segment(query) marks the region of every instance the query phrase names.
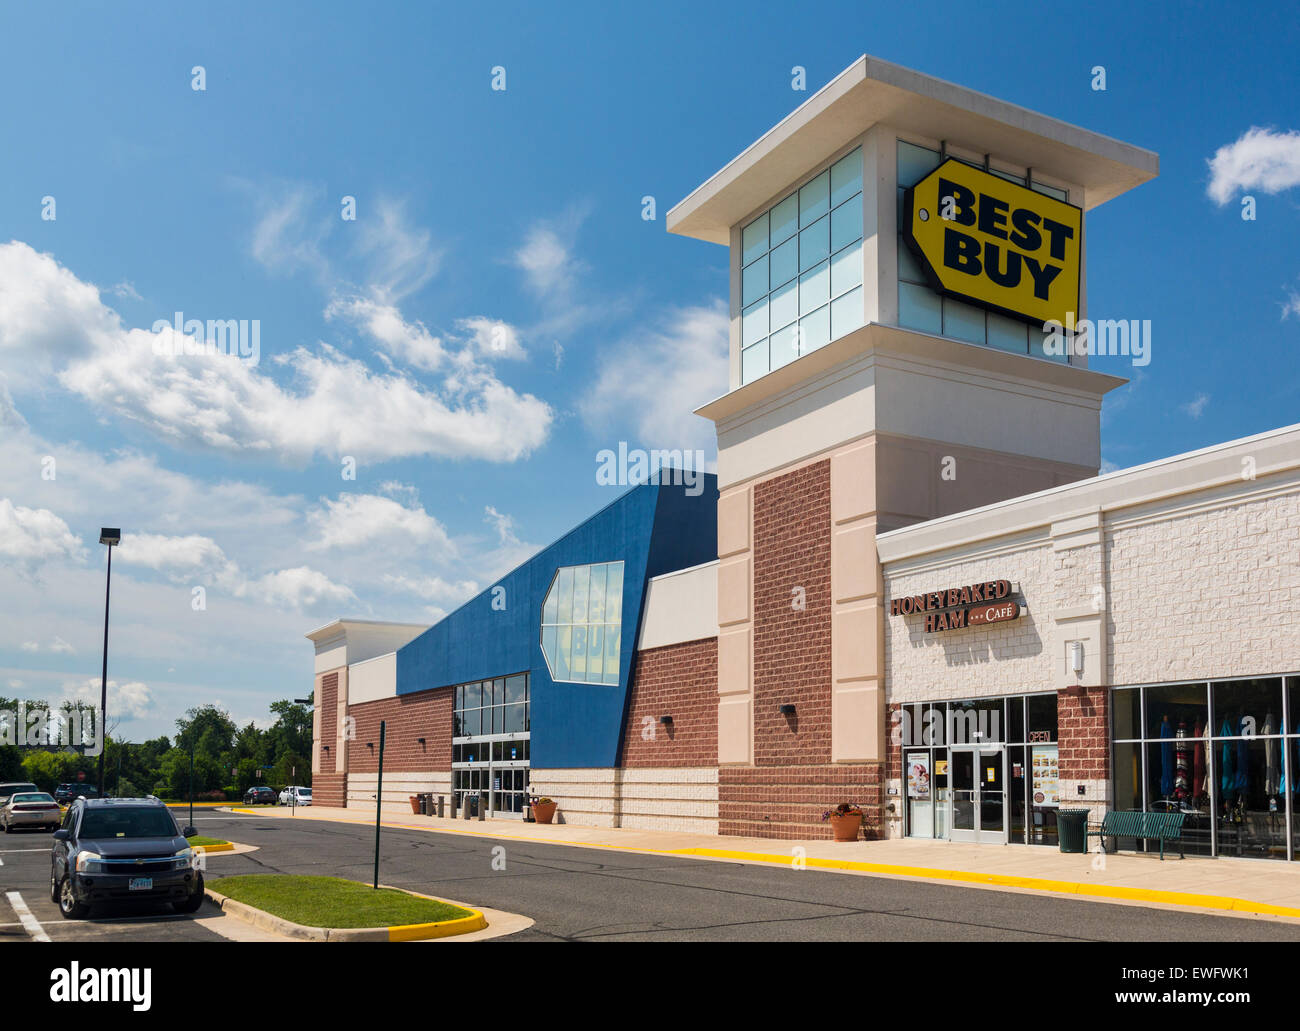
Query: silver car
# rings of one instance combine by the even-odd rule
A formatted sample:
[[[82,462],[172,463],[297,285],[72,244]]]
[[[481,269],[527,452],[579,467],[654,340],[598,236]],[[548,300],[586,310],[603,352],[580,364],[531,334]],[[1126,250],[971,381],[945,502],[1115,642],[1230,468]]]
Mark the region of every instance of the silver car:
[[[62,819],[62,809],[50,794],[43,792],[25,792],[12,794],[0,809],[0,824],[6,834],[17,828],[26,827],[42,828],[51,831],[59,829]]]

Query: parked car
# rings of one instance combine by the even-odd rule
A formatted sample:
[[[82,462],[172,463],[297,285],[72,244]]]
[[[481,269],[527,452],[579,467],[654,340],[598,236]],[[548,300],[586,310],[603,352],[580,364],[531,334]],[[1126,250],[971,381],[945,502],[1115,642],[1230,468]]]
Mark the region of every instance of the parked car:
[[[289,786],[282,790],[279,796],[280,805],[310,806],[312,802],[312,791],[311,787]]]
[[[0,784],[0,804],[6,803],[13,794],[19,792],[36,792],[40,790],[35,784],[28,782],[5,782]]]
[[[86,783],[79,782],[61,784],[57,785],[54,795],[55,801],[66,806],[74,799],[78,797],[93,798],[99,798],[99,793],[97,787]]]
[[[276,804],[278,797],[273,788],[263,785],[250,787],[244,794],[244,804]]]
[[[177,912],[194,913],[205,899],[202,873],[194,867],[193,852],[186,839],[197,835],[194,827],[179,828],[170,810],[157,798],[111,799],[76,798],[64,815],[62,826],[55,831],[51,862],[50,894],[66,920],[86,917],[94,904],[129,902],[147,903],[169,902]]]
[[[49,793],[34,791],[32,792],[14,792],[0,808],[0,824],[6,834],[19,827],[35,827],[39,829],[54,830],[59,827],[62,819],[62,810]]]

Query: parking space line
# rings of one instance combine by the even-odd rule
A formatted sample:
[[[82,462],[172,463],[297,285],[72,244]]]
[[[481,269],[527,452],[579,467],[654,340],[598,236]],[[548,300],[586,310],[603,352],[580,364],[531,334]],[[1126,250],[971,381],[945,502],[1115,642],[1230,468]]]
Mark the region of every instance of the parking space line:
[[[49,849],[27,849],[25,850],[11,849],[0,850],[0,855],[12,854],[45,853],[49,852]]]
[[[27,905],[18,892],[7,892],[6,897],[25,930],[35,941],[48,943],[52,941],[39,922],[31,912]]]

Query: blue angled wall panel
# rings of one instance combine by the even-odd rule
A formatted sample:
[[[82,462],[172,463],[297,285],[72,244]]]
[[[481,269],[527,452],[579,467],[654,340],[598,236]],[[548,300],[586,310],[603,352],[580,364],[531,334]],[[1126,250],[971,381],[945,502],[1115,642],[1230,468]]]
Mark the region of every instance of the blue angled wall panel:
[[[619,759],[622,728],[648,578],[716,558],[716,477],[705,476],[703,493],[693,497],[681,486],[648,484],[633,488],[397,651],[397,694],[401,695],[524,671],[531,672],[531,764],[534,769],[613,767]],[[558,567],[620,560],[624,562],[619,684],[607,685],[552,682],[540,645],[541,604]],[[505,609],[493,609],[494,588],[504,587]]]

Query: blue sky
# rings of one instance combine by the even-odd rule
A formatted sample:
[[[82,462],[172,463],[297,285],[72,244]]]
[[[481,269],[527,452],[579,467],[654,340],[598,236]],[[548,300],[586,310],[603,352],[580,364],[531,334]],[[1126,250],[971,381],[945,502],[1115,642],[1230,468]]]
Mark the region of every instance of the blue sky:
[[[1106,404],[1103,459],[1118,468],[1294,422],[1300,390],[1293,353],[1300,334],[1300,160],[1293,141],[1299,25],[1283,5],[1172,6],[992,4],[687,4],[217,5],[0,9],[3,160],[0,177],[0,694],[97,693],[103,569],[98,526],[120,523],[130,536],[115,563],[112,677],[123,736],[139,741],[197,702],[220,701],[240,720],[265,719],[267,702],[310,688],[310,646],[300,635],[336,615],[429,622],[612,498],[595,480],[595,452],[618,444],[711,449],[711,427],[688,412],[724,389],[726,258],[724,249],[666,234],[663,213],[807,96],[790,90],[792,66],[805,66],[811,93],[866,51],[1159,152],[1159,179],[1095,211],[1088,221],[1088,288],[1093,315],[1152,320],[1153,361],[1138,374],[1121,358],[1095,364],[1135,380]],[[181,310],[189,318],[260,320],[260,363],[229,374],[142,359],[151,326]],[[1219,179],[1228,201],[1211,199],[1209,159],[1233,145]],[[1257,197],[1257,220],[1240,219],[1240,192]],[[642,196],[656,197],[658,220],[641,220]],[[340,218],[342,197],[356,197],[357,221]],[[1093,66],[1106,67],[1107,91],[1091,89]],[[356,480],[341,479],[341,457],[357,459]],[[489,88],[496,65],[506,68],[506,91]],[[204,66],[206,90],[191,89],[193,66]],[[54,197],[56,219],[41,219],[43,197]],[[206,587],[206,608],[192,609],[194,586]],[[1270,133],[1240,144],[1252,126]]]

